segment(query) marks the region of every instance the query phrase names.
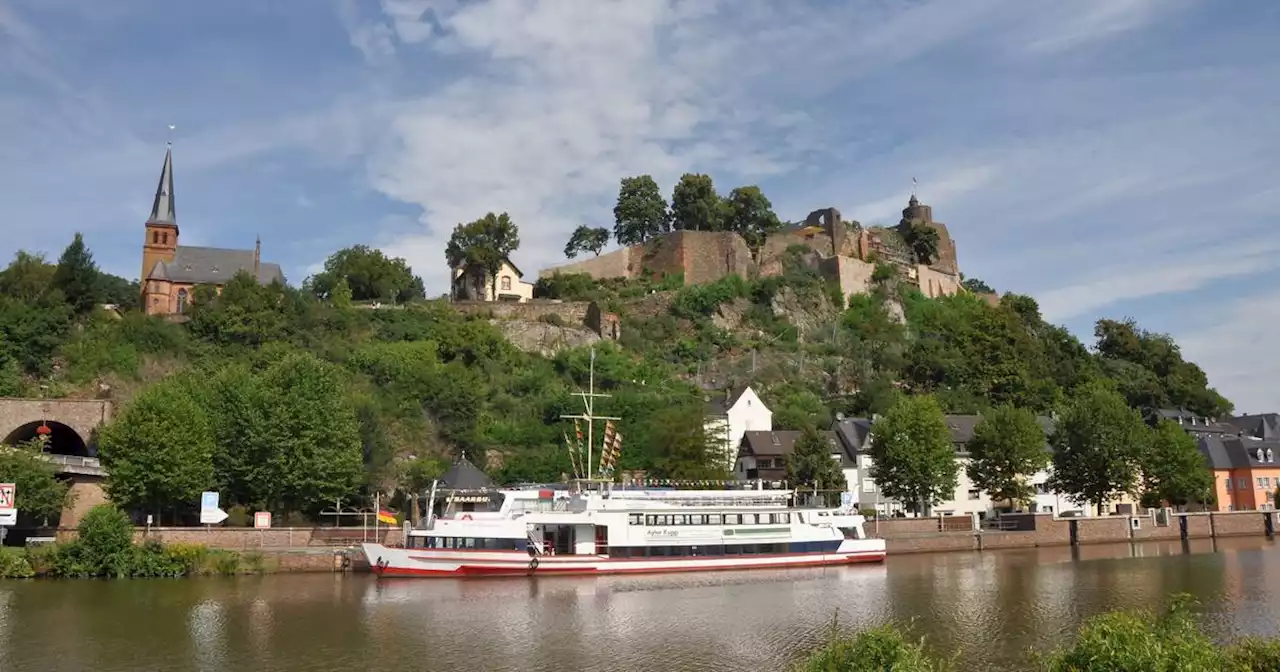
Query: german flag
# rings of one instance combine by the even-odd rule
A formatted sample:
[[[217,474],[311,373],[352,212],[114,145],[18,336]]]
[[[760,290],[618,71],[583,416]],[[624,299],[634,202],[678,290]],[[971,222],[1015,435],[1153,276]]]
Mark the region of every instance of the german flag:
[[[397,525],[398,521],[395,513],[384,509],[379,508],[377,515],[378,522],[390,525]]]

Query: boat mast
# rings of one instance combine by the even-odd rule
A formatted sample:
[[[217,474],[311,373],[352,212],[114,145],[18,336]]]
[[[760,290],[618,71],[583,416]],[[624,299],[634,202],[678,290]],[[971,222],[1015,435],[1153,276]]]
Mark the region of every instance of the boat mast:
[[[594,374],[595,350],[593,346],[590,351],[589,382],[589,390],[585,392],[578,392],[574,394],[583,398],[585,414],[561,415],[561,419],[585,420],[587,424],[587,461],[585,479],[591,481],[592,477],[594,446],[594,420],[611,420],[620,421],[620,417],[594,415],[594,401],[596,397],[606,398],[612,395],[594,392]]]

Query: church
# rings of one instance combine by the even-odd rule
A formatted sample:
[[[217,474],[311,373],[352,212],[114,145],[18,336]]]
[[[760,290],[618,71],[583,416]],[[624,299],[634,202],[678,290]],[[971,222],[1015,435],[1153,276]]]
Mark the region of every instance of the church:
[[[286,281],[279,264],[261,262],[261,242],[259,238],[253,250],[179,246],[179,228],[176,217],[173,181],[172,146],[167,149],[151,213],[145,225],[141,278],[142,306],[146,313],[152,315],[183,314],[192,303],[194,287],[207,284],[219,291],[237,272],[248,272],[262,284]]]

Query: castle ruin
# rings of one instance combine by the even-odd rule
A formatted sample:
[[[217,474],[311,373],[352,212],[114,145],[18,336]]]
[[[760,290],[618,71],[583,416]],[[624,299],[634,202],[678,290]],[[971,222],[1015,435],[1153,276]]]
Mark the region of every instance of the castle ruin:
[[[886,262],[896,267],[902,280],[918,287],[925,296],[932,298],[961,292],[961,279],[955,244],[945,224],[933,220],[932,207],[920,203],[913,194],[896,227],[864,227],[856,221],[844,221],[836,208],[814,210],[801,224],[769,235],[755,261],[746,243],[738,233],[722,231],[677,231],[586,260],[541,270],[539,277],[550,277],[557,274],[587,274],[598,280],[681,274],[687,284],[708,283],[729,275],[769,277],[781,274],[788,249],[802,245],[817,254],[819,271],[838,282],[845,297],[870,292],[876,262]],[[919,224],[935,230],[938,241],[936,258],[924,264],[905,242],[903,234]]]

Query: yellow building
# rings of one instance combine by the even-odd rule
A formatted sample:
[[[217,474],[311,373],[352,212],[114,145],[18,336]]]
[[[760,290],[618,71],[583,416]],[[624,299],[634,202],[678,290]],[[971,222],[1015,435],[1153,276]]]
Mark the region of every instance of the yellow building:
[[[154,315],[181,314],[191,305],[193,289],[198,285],[209,285],[218,290],[238,272],[245,271],[256,277],[259,283],[286,282],[279,264],[260,262],[260,239],[253,250],[179,246],[179,227],[176,220],[173,180],[172,153],[171,147],[166,151],[161,175],[150,216],[146,222],[141,274],[142,305],[146,313]]]

